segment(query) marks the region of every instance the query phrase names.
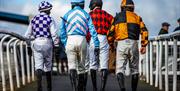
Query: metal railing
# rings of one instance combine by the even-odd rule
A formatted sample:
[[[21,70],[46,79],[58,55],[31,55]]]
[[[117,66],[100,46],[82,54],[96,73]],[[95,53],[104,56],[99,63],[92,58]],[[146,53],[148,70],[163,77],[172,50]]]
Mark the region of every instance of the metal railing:
[[[168,91],[170,90],[177,91],[177,75],[180,75],[180,70],[178,69],[177,68],[178,62],[180,62],[180,39],[180,31],[178,31],[171,34],[157,36],[149,39],[151,40],[146,48],[146,52],[147,51],[144,57],[144,58],[143,62],[140,61],[140,75],[142,75],[144,76],[147,83],[150,83],[150,85],[155,85],[155,87],[159,87],[159,90],[165,89],[163,90]],[[172,76],[173,82],[173,86],[171,89],[169,86],[169,77]],[[164,75],[164,79],[163,81],[163,77]],[[165,81],[165,83],[162,82]],[[143,58],[139,58],[142,59],[143,59]],[[164,89],[163,87],[164,85]]]
[[[7,88],[9,85],[10,91],[14,91],[16,89],[14,88],[19,88],[23,85],[25,85],[30,82],[35,80],[34,75],[34,65],[33,56],[29,56],[27,50],[27,46],[28,46],[25,38],[20,35],[16,34],[12,32],[9,32],[0,30],[0,34],[3,36],[0,39],[0,68],[1,72],[0,74],[1,79],[0,83],[2,83],[2,91],[7,91]]]

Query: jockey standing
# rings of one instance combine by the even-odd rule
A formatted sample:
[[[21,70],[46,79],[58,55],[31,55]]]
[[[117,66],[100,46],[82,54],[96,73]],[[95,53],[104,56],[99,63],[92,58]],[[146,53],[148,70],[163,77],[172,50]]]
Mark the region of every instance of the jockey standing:
[[[52,4],[48,3],[50,2],[42,1],[39,6],[39,10],[40,14],[36,15],[31,21],[29,25],[28,29],[25,35],[27,38],[31,38],[33,37],[34,39],[32,47],[33,52],[35,59],[35,67],[37,79],[37,91],[42,91],[42,78],[43,70],[46,74],[47,84],[47,91],[52,91],[52,82],[51,78],[52,62],[53,47],[54,43],[57,44],[58,40],[57,31],[55,22],[53,18],[48,15],[50,15],[50,11],[52,8]]]
[[[114,40],[117,41],[116,59],[116,73],[117,77],[121,90],[122,91],[127,91],[125,90],[124,81],[124,76],[125,70],[124,70],[126,66],[126,62],[129,61],[131,73],[132,75],[132,81],[131,83],[132,91],[136,91],[138,82],[139,74],[138,70],[139,60],[139,55],[138,42],[140,34],[141,36],[141,44],[140,53],[143,54],[146,52],[146,46],[148,43],[148,32],[146,27],[143,21],[142,22],[142,18],[135,13],[134,12],[134,4],[132,0],[123,0],[121,4],[121,12],[117,14],[115,18],[111,28],[108,34],[108,40],[111,47],[112,48],[113,48]]]
[[[83,0],[73,0],[71,1],[72,9],[65,14],[64,17],[60,17],[62,18],[60,29],[60,38],[64,46],[65,46],[68,60],[68,64],[70,72],[70,78],[73,89],[73,91],[85,91],[86,87],[85,84],[87,80],[86,79],[88,70],[85,66],[86,57],[87,47],[87,42],[86,38],[87,32],[90,32],[91,35],[94,43],[94,47],[97,49],[96,53],[98,53],[99,46],[99,42],[92,20],[90,16],[84,9],[84,5],[85,1]],[[76,80],[78,80],[78,85],[76,88]],[[77,75],[78,73],[78,77]]]
[[[90,48],[89,52],[90,60],[90,69],[91,77],[93,85],[93,91],[97,91],[96,76],[96,70],[100,69],[101,73],[101,86],[100,91],[105,91],[105,89],[108,73],[108,68],[109,52],[109,46],[107,38],[107,33],[109,30],[111,26],[113,20],[113,16],[106,12],[107,11],[102,10],[102,6],[103,4],[102,0],[91,0],[90,3],[89,7],[91,11],[89,13],[92,19],[94,25],[96,29],[97,35],[98,33],[98,38],[100,42],[100,49],[99,60],[96,60],[94,53],[94,44],[91,40],[90,43]]]

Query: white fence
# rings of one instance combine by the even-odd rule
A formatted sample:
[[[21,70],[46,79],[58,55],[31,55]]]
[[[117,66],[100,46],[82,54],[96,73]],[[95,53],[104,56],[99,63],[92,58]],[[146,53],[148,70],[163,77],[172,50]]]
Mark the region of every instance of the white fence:
[[[159,87],[159,90],[165,89],[163,90],[168,91],[170,90],[177,91],[177,75],[180,75],[180,70],[177,70],[177,63],[179,63],[180,62],[180,58],[178,58],[178,56],[180,57],[180,33],[179,31],[171,34],[158,36],[150,39],[150,42],[146,49],[147,51],[144,57],[145,60],[142,63],[140,60],[140,67],[139,72],[140,70],[140,75],[144,75],[147,83],[150,83],[150,85],[154,85],[155,87]],[[171,88],[169,88],[169,76],[173,76],[173,87]],[[165,88],[163,88],[163,85],[165,85]],[[165,80],[165,83],[162,82]],[[164,80],[163,78],[164,75]],[[143,59],[142,57],[141,59]]]
[[[10,88],[10,91],[14,91],[16,89],[14,88],[19,88],[24,85],[33,81],[34,81],[34,65],[33,56],[29,56],[27,50],[27,43],[23,37],[17,34],[15,34],[11,32],[10,33],[6,31],[1,31],[0,29],[0,36],[1,34],[0,43],[0,69],[1,71],[0,76],[0,83],[2,83],[2,91],[7,91],[8,87]]]

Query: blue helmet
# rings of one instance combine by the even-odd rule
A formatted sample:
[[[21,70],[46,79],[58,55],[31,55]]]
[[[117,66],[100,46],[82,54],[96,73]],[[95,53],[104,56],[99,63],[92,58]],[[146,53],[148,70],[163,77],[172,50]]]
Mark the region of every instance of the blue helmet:
[[[84,0],[71,0],[71,3],[80,3],[86,1]]]
[[[44,1],[42,1],[39,5],[39,11],[44,11],[51,10],[53,6],[51,6],[53,5],[48,2]]]
[[[74,4],[84,4],[85,0],[71,0],[71,4],[73,5]]]

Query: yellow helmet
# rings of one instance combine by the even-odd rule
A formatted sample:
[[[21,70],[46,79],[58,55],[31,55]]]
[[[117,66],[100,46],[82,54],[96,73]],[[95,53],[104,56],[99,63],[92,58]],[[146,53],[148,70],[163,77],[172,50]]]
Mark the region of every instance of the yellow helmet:
[[[121,5],[121,7],[134,7],[134,2],[131,0],[122,0]]]

